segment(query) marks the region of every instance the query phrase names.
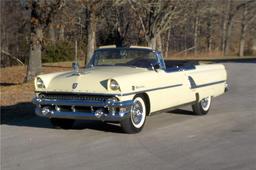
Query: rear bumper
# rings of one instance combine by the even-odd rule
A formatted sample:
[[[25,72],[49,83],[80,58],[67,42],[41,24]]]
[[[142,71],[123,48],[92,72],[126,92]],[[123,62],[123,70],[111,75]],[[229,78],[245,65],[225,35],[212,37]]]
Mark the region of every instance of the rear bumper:
[[[32,102],[36,105],[36,109],[35,112],[38,116],[50,118],[62,118],[73,119],[94,120],[109,121],[118,122],[129,117],[130,115],[130,111],[133,104],[133,100],[124,101],[120,102],[120,101],[109,100],[105,102],[101,101],[95,101],[73,100],[65,100],[47,99],[43,99],[36,97],[35,97]],[[83,111],[76,109],[79,107],[86,107],[91,109],[89,110],[81,110]],[[69,108],[69,110],[65,109],[62,109],[62,107]]]

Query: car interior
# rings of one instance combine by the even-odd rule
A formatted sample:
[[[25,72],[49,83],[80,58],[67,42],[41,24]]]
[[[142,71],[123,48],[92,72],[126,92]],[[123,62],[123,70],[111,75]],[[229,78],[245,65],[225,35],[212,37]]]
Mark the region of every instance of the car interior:
[[[187,70],[191,70],[196,68],[194,67],[200,63],[197,61],[191,61],[175,60],[165,60],[166,69],[165,71],[169,73],[170,72],[182,71]]]

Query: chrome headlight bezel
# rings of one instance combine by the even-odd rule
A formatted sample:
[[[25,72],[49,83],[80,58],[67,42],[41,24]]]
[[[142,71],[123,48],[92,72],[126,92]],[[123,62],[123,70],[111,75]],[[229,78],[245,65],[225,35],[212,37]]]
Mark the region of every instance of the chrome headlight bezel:
[[[39,88],[45,88],[45,85],[43,81],[40,77],[37,77],[36,80],[36,87]]]
[[[111,79],[109,85],[110,89],[114,91],[120,90],[120,87],[117,81],[113,79]]]

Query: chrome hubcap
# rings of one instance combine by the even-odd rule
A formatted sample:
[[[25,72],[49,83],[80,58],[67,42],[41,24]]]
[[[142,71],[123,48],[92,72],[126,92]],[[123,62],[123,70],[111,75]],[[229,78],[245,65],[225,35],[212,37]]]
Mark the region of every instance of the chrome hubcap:
[[[201,103],[203,105],[201,106],[205,108],[208,104],[208,99],[203,99]]]
[[[136,101],[132,109],[131,113],[132,113],[131,117],[134,124],[138,125],[142,120],[143,116],[143,109],[142,104],[138,101]]]
[[[210,95],[209,97],[202,99],[201,102],[200,102],[203,109],[203,110],[207,111],[209,109],[211,100],[211,99]]]

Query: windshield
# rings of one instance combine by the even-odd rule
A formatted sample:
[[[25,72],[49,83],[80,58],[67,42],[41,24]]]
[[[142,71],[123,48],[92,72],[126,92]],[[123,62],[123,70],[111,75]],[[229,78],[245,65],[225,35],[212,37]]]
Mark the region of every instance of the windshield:
[[[130,49],[120,48],[121,49],[116,48],[114,49],[102,49],[95,51],[95,52],[90,63],[90,65],[97,66],[131,66],[147,68],[152,67],[156,62],[157,64],[157,58],[155,54],[152,50],[144,49],[136,49],[128,48]]]

